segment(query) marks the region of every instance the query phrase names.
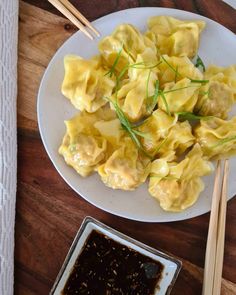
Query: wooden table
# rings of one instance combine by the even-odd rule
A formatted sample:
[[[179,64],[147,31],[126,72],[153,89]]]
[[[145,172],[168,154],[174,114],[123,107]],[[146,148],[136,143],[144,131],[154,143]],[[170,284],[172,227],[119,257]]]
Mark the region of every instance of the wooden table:
[[[183,267],[172,293],[182,295],[201,294],[205,250],[209,218],[209,214],[181,222],[156,224],[135,222],[117,217],[102,211],[91,205],[76,194],[62,179],[53,166],[46,153],[39,135],[36,114],[36,97],[41,77],[50,59],[61,44],[77,30],[65,19],[45,0],[20,1],[20,10],[19,27],[20,31],[19,46],[19,85],[18,108],[18,182],[16,224],[15,273],[15,294],[24,295],[44,295],[48,294],[73,239],[84,217],[89,215],[149,245],[170,253],[183,261]],[[157,6],[183,9],[204,15],[218,21],[236,33],[236,12],[223,2],[215,0],[196,1],[184,0],[173,1],[169,0],[158,1],[150,0],[89,0],[85,1],[71,0],[85,16],[92,20],[117,10],[139,6]],[[225,256],[223,274],[222,294],[236,294],[236,197],[228,202],[226,233]]]

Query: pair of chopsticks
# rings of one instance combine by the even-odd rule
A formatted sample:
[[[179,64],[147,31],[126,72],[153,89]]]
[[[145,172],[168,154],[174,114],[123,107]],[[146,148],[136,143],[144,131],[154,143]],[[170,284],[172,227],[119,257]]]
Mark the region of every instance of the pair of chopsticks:
[[[67,0],[47,0],[57,9],[67,18],[77,27],[88,37],[92,40],[95,39],[87,29],[88,28],[99,37],[101,35],[84,16]],[[85,24],[87,27],[87,28],[84,26]]]
[[[221,161],[218,161],[217,166],[215,178],[213,194],[209,226],[207,244],[205,259],[204,275],[203,284],[203,288],[202,295],[221,295],[221,283],[223,263],[224,250],[225,230],[226,210],[227,198],[227,182],[229,171],[229,164],[227,159],[224,163],[223,176],[222,173],[222,165]]]

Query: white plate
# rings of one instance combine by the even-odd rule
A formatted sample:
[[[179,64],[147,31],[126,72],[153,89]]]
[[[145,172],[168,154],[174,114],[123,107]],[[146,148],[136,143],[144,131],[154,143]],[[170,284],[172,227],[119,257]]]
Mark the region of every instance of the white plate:
[[[161,278],[158,283],[154,295],[166,295],[170,294],[172,288],[176,280],[181,268],[182,263],[178,260],[172,257],[146,245],[123,234],[91,217],[86,217],[83,222],[73,242],[65,260],[61,269],[57,277],[53,287],[49,295],[61,295],[75,263],[78,257],[82,251],[88,238],[92,232],[92,231],[96,231],[123,245],[124,245],[140,253],[145,256],[149,257],[155,261],[160,262],[163,266],[163,270]]]
[[[147,222],[159,222],[174,221],[186,219],[200,215],[209,211],[212,193],[214,174],[205,178],[206,188],[199,198],[195,205],[181,213],[170,213],[163,211],[160,207],[158,202],[148,194],[147,187],[147,183],[132,192],[127,192],[119,190],[113,190],[107,187],[100,181],[99,176],[95,174],[85,179],[81,177],[70,167],[65,164],[64,160],[58,153],[58,148],[62,140],[65,130],[64,120],[71,118],[77,112],[67,99],[60,92],[62,82],[64,74],[63,59],[66,54],[77,54],[85,58],[89,58],[93,55],[98,53],[97,47],[99,40],[91,41],[80,32],[77,32],[62,45],[49,64],[42,80],[38,96],[38,103],[37,107],[39,128],[43,142],[48,154],[59,173],[64,179],[74,190],[88,201],[98,207],[113,214],[132,219]],[[182,19],[201,19],[206,21],[207,26],[201,36],[201,40],[199,54],[203,60],[207,65],[213,63],[222,66],[227,66],[236,62],[236,38],[233,33],[221,25],[207,18],[188,12],[172,9],[151,7],[153,8],[137,8],[116,12],[96,20],[94,24],[98,30],[102,33],[101,39],[109,34],[114,30],[116,26],[122,23],[130,23],[136,26],[142,31],[146,30],[146,24],[147,20],[150,16],[161,15],[168,15]],[[230,159],[229,196],[232,197],[236,192],[236,179],[233,175],[236,171],[236,158]]]

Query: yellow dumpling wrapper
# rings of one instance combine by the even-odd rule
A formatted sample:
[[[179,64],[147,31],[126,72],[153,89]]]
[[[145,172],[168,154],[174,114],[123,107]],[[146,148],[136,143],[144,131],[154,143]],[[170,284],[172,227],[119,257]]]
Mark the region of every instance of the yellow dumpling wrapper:
[[[210,80],[206,85],[202,86],[200,92],[199,90],[199,95],[197,103],[195,107],[195,113],[196,111],[199,115],[208,116],[215,116],[223,119],[227,119],[228,113],[231,109],[234,103],[234,95],[232,90],[227,84],[219,82],[214,80]]]
[[[185,122],[177,122],[170,130],[168,134],[161,142],[158,149],[157,156],[160,157],[167,159],[168,161],[172,161],[176,159],[177,157],[181,155],[190,147],[194,144],[195,140],[195,139],[192,133],[192,129],[191,126],[188,121],[183,121]]]
[[[191,125],[187,121],[183,122],[178,122],[178,116],[170,116],[160,109],[158,109],[137,129],[148,136],[140,138],[143,147],[147,153],[153,156],[165,158],[169,161],[173,161],[178,156],[185,152],[188,148],[194,144],[195,139],[192,133]]]
[[[146,48],[143,53],[137,55],[137,59],[136,59],[134,64],[130,64],[130,66],[128,70],[128,77],[131,81],[135,81],[140,78],[141,79],[143,79],[144,74],[150,71],[154,74],[154,73],[157,74],[158,73],[158,69],[157,67],[160,63],[160,61],[158,62],[157,56],[155,52],[150,48]],[[157,77],[155,74],[155,78],[157,79]]]
[[[163,159],[158,159],[152,162],[150,175],[149,188],[149,193],[160,202],[160,206],[166,211],[179,212],[184,210],[193,205],[197,200],[201,191],[204,189],[204,184],[200,177],[209,174],[213,171],[213,167],[211,163],[203,158],[203,154],[199,145],[197,143],[193,148],[181,162],[177,163],[173,162],[169,163]]]
[[[124,136],[124,131],[121,126],[119,119],[115,118],[116,119],[110,120],[109,121],[103,120],[97,121],[94,125],[94,126],[98,131],[102,137],[106,139],[109,143],[111,143],[113,147],[117,147],[121,144],[120,139],[121,141],[122,136]]]
[[[161,140],[166,137],[169,131],[176,123],[179,117],[175,116],[170,116],[160,109],[158,109],[153,112],[151,116],[146,119],[142,125],[137,129],[148,136],[140,138],[142,145],[147,153],[151,154],[155,154],[155,152],[161,144]]]
[[[156,44],[159,49],[161,54],[167,54],[171,56],[187,56],[191,58],[195,56],[197,52],[199,45],[199,38],[201,32],[205,26],[205,21],[184,21],[176,19],[172,17],[164,16],[157,16],[149,18],[148,23],[149,30],[155,34],[156,38]]]
[[[197,68],[193,64],[188,57],[177,57],[173,56],[171,57],[167,55],[163,55],[163,59],[162,57],[161,60],[162,62],[158,65],[159,73],[158,71],[158,76],[160,81],[160,85],[163,87],[166,83],[176,81],[176,82],[181,80],[184,78],[190,78],[196,80],[201,80],[203,79],[203,75],[201,71]],[[177,75],[175,71],[179,72],[178,73]]]
[[[63,139],[63,141],[59,149],[59,153],[63,156],[67,164],[73,167],[80,175],[85,177],[92,173],[97,166],[103,161],[105,161],[108,145],[107,139],[101,135],[99,131],[93,126],[100,120],[110,120],[111,122],[114,120],[115,116],[114,112],[108,109],[100,110],[95,113],[91,114],[86,112],[82,112],[77,115],[71,119],[65,122],[66,126],[66,133]]]
[[[143,183],[146,179],[149,173],[150,169],[150,160],[146,157],[140,154],[136,147],[130,138],[127,137],[123,139],[121,147],[115,151],[113,153],[107,160],[105,163],[98,167],[98,172],[101,178],[105,185],[114,189],[133,190]]]
[[[148,48],[152,49],[156,54],[156,48],[154,43],[148,38],[139,32],[137,28],[132,25],[128,24],[119,25],[111,35],[104,38],[99,44],[99,50],[101,54],[104,61],[108,67],[112,67],[117,58],[119,53],[119,57],[115,68],[119,73],[128,63],[133,63],[137,60],[137,55],[143,52]]]
[[[206,70],[206,71],[204,74],[207,80],[208,79],[222,83],[228,86],[233,93],[234,97],[234,101],[236,102],[236,65],[232,65],[228,67],[219,67],[214,65],[210,65]]]
[[[215,118],[207,120],[201,120],[199,126],[195,127],[194,134],[198,143],[200,144],[203,151],[204,155],[210,159],[212,158],[217,159],[222,158],[226,158],[229,156],[236,154],[236,117],[234,117],[230,120],[226,121],[219,118]]]
[[[192,83],[188,78],[184,78],[176,83],[172,82],[167,84],[165,84],[164,93],[166,101],[168,105],[169,110],[171,113],[180,112],[192,112],[197,102],[200,85],[200,84],[196,83]],[[166,111],[166,106],[162,97],[159,97],[159,101],[158,105],[161,109]]]
[[[129,72],[130,79],[125,81],[124,81],[117,94],[113,95],[113,100],[117,100],[120,107],[127,117],[131,122],[136,122],[140,120],[146,116],[150,114],[153,109],[150,109],[148,104],[150,96],[154,95],[155,89],[155,85],[157,78],[157,69],[150,69],[145,65],[150,65],[149,61],[147,56],[139,55],[137,59],[138,62],[144,62],[144,64],[138,66],[138,68],[132,68]],[[147,55],[151,51],[147,52]],[[148,92],[148,97],[146,96]]]
[[[107,103],[106,99],[104,97],[109,97],[112,93],[115,84],[114,80],[107,75],[105,75],[106,71],[102,68],[100,58],[96,58],[89,60],[85,60],[78,56],[72,55],[67,55],[64,59],[64,63],[65,73],[63,82],[61,90],[64,95],[71,100],[71,102],[75,107],[81,111],[85,110],[91,113],[96,111]]]

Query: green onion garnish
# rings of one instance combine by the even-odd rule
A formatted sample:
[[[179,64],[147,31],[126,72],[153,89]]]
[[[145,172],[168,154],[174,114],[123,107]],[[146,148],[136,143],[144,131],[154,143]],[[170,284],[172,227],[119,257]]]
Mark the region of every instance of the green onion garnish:
[[[206,69],[204,64],[202,60],[199,55],[197,55],[197,59],[195,65],[195,67],[198,67],[196,68],[201,67],[202,69],[204,73]]]
[[[150,112],[154,109],[158,101],[159,89],[159,82],[157,79],[155,83],[155,88],[154,95],[151,96],[147,98],[147,111]]]
[[[122,50],[123,50],[123,42],[122,45],[118,52],[118,53],[113,64],[111,68],[105,75],[105,76],[108,75],[109,75],[111,78],[114,73],[115,73],[115,69],[118,62],[120,58]]]
[[[117,101],[114,101],[107,97],[105,97],[113,106],[120,121],[122,127],[129,135],[138,148],[139,149],[148,157],[151,158],[151,156],[147,154],[137,136],[137,135],[141,137],[148,137],[148,134],[146,134],[140,131],[133,129],[133,128],[132,124],[131,124],[121,108],[120,107]]]
[[[169,116],[171,115],[167,101],[165,96],[164,92],[160,90],[159,93],[162,99],[166,109],[166,111]]]
[[[197,120],[208,120],[214,118],[214,116],[207,116],[195,115],[194,113],[188,112],[176,112],[176,114],[181,118],[179,119],[186,120],[190,120],[188,121]]]
[[[178,68],[176,69],[165,59],[166,58],[161,55],[161,57],[163,60],[175,74],[175,80],[177,77],[181,77],[183,76],[179,73]],[[193,79],[189,77],[187,77],[192,83],[196,83],[205,84],[209,82],[209,80],[203,80]]]

